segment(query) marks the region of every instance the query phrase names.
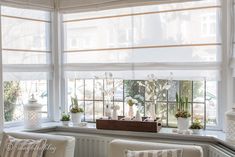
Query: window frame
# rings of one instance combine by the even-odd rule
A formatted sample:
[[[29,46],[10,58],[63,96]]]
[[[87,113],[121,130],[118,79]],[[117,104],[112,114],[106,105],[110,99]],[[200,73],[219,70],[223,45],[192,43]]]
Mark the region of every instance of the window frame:
[[[47,52],[51,53],[51,57],[50,58],[51,62],[50,65],[53,65],[53,60],[54,56],[53,55],[55,54],[53,48],[52,36],[54,29],[54,25],[53,27],[54,20],[52,17],[52,11],[47,10],[43,10],[31,8],[23,7],[14,7],[14,5],[13,8],[22,9],[26,9],[43,11],[48,12],[50,17],[49,21],[45,20],[39,20],[32,18],[26,18],[18,16],[15,16],[12,18],[17,19],[21,19],[25,20],[43,22],[48,23],[50,24],[49,29],[50,30],[46,32],[50,32],[47,36],[46,41],[49,41],[50,47],[49,45],[49,50],[41,51],[47,53]],[[54,111],[53,102],[53,98],[52,96],[54,92],[53,88],[52,88],[54,80],[46,80],[47,84],[47,95],[48,93],[47,100],[47,117],[42,118],[42,123],[52,121],[53,109]],[[24,120],[20,120],[8,122],[5,122],[4,117],[4,116],[0,118],[0,121],[3,121],[3,128],[6,128],[18,126],[22,126]],[[4,16],[8,17],[7,16],[2,14],[2,6],[5,7],[12,7],[12,6],[5,5],[0,5],[0,20],[2,21],[2,18]],[[4,75],[3,70],[3,65],[2,60],[1,58],[1,63],[0,67],[1,76],[0,81],[2,78],[2,83],[3,85],[3,81],[4,81],[2,77]],[[1,91],[2,92],[0,101],[4,102],[4,97],[3,99],[4,91],[3,86],[2,86]],[[0,38],[2,41],[2,22],[1,23],[0,28],[1,34]],[[4,114],[4,105],[1,106],[3,106],[1,112],[2,110],[3,116]],[[3,49],[2,47],[2,43],[0,47],[1,49],[1,51],[6,49]],[[2,58],[2,54],[2,52],[0,55],[1,57]]]

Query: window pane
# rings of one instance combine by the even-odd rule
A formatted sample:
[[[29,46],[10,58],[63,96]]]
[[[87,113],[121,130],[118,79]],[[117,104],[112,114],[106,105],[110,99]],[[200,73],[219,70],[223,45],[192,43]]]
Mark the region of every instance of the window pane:
[[[192,100],[192,81],[181,81],[180,84],[180,92],[181,96],[186,97],[188,97],[189,102],[193,101]]]
[[[85,121],[93,121],[93,101],[85,101]]]
[[[162,124],[165,125],[166,125],[167,121],[167,104],[165,103],[157,103],[156,108],[156,116],[161,118],[162,120]]]
[[[198,119],[203,123],[204,123],[204,104],[194,103],[193,106],[193,120]]]
[[[176,127],[177,125],[177,120],[175,116],[176,110],[176,104],[174,104],[170,103],[169,105],[168,103],[168,126]]]
[[[95,119],[99,119],[99,118],[103,117],[103,112],[104,110],[103,105],[103,101],[97,101],[93,102],[95,103]]]
[[[85,100],[93,100],[93,80],[85,80]]]
[[[167,83],[167,80],[157,80],[157,96],[156,94],[157,98],[158,101],[163,101],[167,99],[167,89],[166,91],[165,87]]]
[[[125,89],[124,93],[125,91],[125,97],[131,97],[137,100],[140,105],[142,106],[144,105],[145,93],[145,87],[139,85],[141,84],[139,83],[144,84],[145,82],[146,81],[141,81],[129,80],[125,80],[124,83]]]
[[[123,116],[123,102],[114,102],[115,107],[117,104],[120,108],[117,112],[118,117],[119,116]]]
[[[42,115],[43,117],[47,117],[47,112],[48,96],[47,85],[47,81],[43,80],[37,80],[33,81],[5,81],[4,84],[4,112],[5,120],[6,122],[23,120],[23,106],[27,104],[28,104],[28,100],[31,96],[34,93],[35,97],[38,101],[38,103],[43,105],[42,110],[44,112]]]
[[[207,81],[206,86],[206,116],[207,117],[206,122],[207,122],[207,126],[214,126],[218,124],[218,118],[217,120],[218,114],[218,97],[217,90],[218,92],[217,82],[211,81]]]
[[[68,82],[68,93],[69,97],[68,97],[70,100],[71,96],[74,97],[76,95],[79,100],[84,100],[84,81],[82,80],[73,79],[69,79]]]
[[[193,81],[193,101],[196,102],[204,102],[204,95],[205,89],[204,91],[205,86],[204,85],[204,81]]]
[[[114,80],[112,79],[104,79],[104,98],[105,100],[110,102],[111,101],[113,100],[114,92]]]
[[[103,80],[101,79],[96,79],[95,82],[95,100],[103,100],[103,87],[104,89],[103,84]]]
[[[168,100],[171,101],[176,101],[176,93],[179,93],[179,81],[173,81],[169,84],[171,85],[169,90],[168,91]]]
[[[115,88],[114,95],[114,100],[117,101],[123,101],[123,92],[124,94],[123,89],[123,80],[116,80],[115,78],[114,83]]]

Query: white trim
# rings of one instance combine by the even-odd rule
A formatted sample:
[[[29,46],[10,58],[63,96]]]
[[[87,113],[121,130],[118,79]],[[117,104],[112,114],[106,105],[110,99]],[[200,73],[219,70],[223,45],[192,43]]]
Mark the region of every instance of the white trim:
[[[2,29],[1,24],[1,4],[0,6],[0,52],[1,50],[0,57],[0,105],[1,103],[0,108],[0,133],[2,133],[4,128],[4,118],[5,120],[4,115],[4,100],[3,85],[3,71],[2,56],[2,32],[1,27]]]
[[[55,10],[52,14],[52,43],[53,55],[52,55],[54,67],[53,80],[53,101],[51,105],[52,105],[51,119],[54,121],[59,121],[60,117],[60,109],[59,109],[61,105],[61,65],[60,59],[61,57],[61,53],[60,44],[61,46],[60,39],[60,33],[61,31],[59,26],[60,24],[60,14],[56,11]]]

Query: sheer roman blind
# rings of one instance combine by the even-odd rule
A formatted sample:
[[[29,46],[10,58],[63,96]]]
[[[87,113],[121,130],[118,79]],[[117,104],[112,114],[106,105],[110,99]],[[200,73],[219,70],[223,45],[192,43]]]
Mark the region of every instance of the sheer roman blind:
[[[29,8],[30,7],[42,9],[47,10],[53,10],[54,8],[55,1],[53,0],[0,0],[0,4],[6,5],[17,6],[17,7],[19,6],[25,8],[25,7]]]
[[[93,78],[101,75],[105,72],[112,72],[115,78],[128,79],[146,79],[148,74],[154,74],[160,78],[168,78],[172,72],[174,79],[201,80],[220,80],[220,74],[221,52],[220,11],[221,9],[219,1],[211,0],[204,0],[206,1],[142,6],[99,11],[68,14],[64,14],[63,18],[64,36],[64,62],[65,76],[71,78]]]
[[[34,10],[26,9],[21,9],[10,7],[1,6],[2,38],[2,56],[3,60],[4,80],[43,80],[51,78],[52,68],[51,57],[50,34],[50,27],[51,23],[50,16],[50,12]]]

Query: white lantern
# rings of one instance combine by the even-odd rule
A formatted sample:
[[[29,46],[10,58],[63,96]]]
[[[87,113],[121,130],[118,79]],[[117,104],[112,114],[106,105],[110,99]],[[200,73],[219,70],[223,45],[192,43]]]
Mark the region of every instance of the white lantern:
[[[36,102],[38,101],[34,98],[34,96],[33,94],[32,97],[28,100],[28,104],[24,105],[24,125],[25,129],[36,129],[41,127],[41,113],[42,105]]]
[[[231,142],[229,143],[234,143],[235,145],[235,108],[231,108],[233,109],[227,112],[226,113],[226,131],[225,129],[226,135],[226,141]]]

